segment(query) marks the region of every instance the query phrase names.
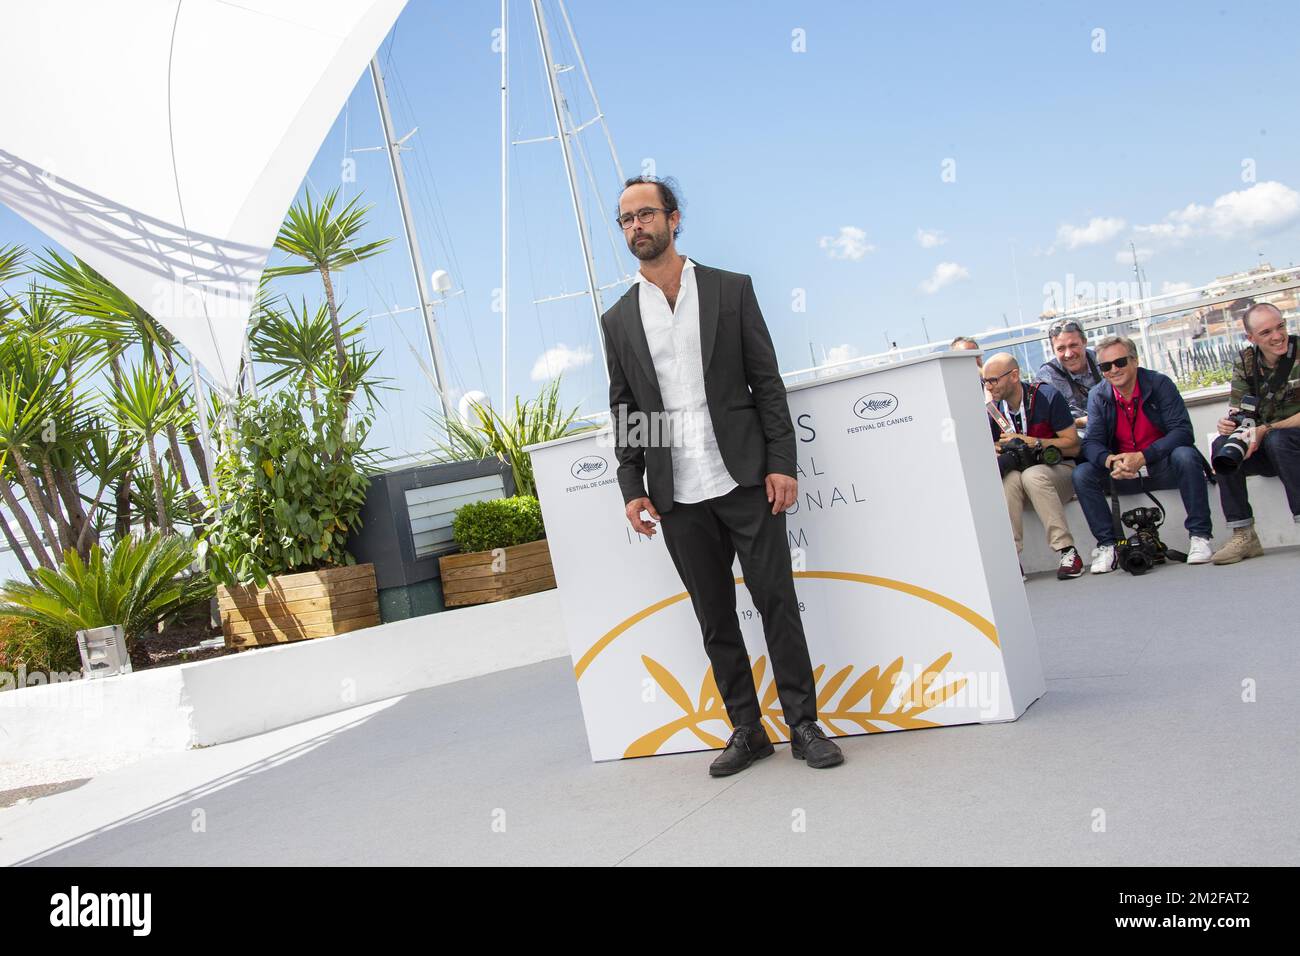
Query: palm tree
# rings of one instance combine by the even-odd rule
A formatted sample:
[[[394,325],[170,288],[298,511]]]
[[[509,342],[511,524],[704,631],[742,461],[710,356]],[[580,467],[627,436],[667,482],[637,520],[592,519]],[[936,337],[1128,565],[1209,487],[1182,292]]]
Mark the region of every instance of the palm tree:
[[[81,259],[70,261],[48,248],[44,257],[37,257],[35,272],[56,284],[49,291],[65,311],[92,320],[81,327],[83,332],[100,340],[107,348],[115,386],[120,388],[122,377],[121,357],[130,345],[138,343],[143,350],[145,361],[157,370],[165,370],[174,390],[181,394],[175,367],[177,346],[174,337],[133,300]],[[180,401],[183,410],[176,421],[167,423],[166,436],[173,460],[180,462],[177,428],[184,432],[185,442],[196,468],[200,484],[207,484],[209,477],[206,457],[192,415],[182,394]],[[187,493],[192,495],[187,474],[180,467],[179,478]],[[196,497],[190,508],[199,506]]]
[[[319,403],[317,388],[321,375],[321,357],[332,343],[332,324],[327,304],[323,303],[312,313],[304,297],[299,311],[286,297],[284,303],[286,311],[281,311],[269,305],[260,310],[250,334],[252,355],[256,361],[273,366],[275,370],[260,381],[259,385],[269,387],[285,380],[301,380],[307,389],[314,407]],[[350,319],[344,325],[342,335],[345,341],[361,334],[361,326]]]
[[[378,254],[392,239],[384,239],[367,243],[358,242],[359,236],[366,224],[365,216],[372,206],[359,207],[360,194],[336,212],[337,188],[332,190],[318,203],[314,202],[310,191],[289,209],[275,243],[275,248],[303,260],[305,264],[279,266],[265,271],[271,277],[319,272],[323,282],[333,335],[338,370],[344,386],[348,383],[349,360],[330,273]]]
[[[42,475],[47,482],[46,491],[38,487],[33,464],[39,465],[48,441],[47,437],[52,425],[55,433],[73,419],[70,389],[64,375],[72,347],[66,342],[9,334],[0,339],[0,463],[11,464],[47,541],[53,546],[71,537],[71,530],[58,503],[57,493],[50,475]],[[38,535],[33,535],[23,528],[40,563],[49,566],[49,557]],[[5,486],[4,499],[21,525],[26,521],[4,478],[0,476],[0,484]]]
[[[170,534],[172,528],[166,506],[163,483],[155,441],[155,437],[177,418],[181,395],[169,382],[164,380],[153,367],[146,364],[124,374],[120,389],[110,396],[110,404],[121,427],[139,436],[149,460],[159,527]]]

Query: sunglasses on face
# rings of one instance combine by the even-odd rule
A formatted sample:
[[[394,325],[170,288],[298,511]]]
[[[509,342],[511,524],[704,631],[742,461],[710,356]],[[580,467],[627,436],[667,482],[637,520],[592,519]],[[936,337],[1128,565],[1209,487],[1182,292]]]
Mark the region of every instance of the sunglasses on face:
[[[1109,372],[1112,368],[1123,369],[1130,363],[1130,356],[1124,356],[1111,361],[1098,362],[1098,367],[1102,373]]]

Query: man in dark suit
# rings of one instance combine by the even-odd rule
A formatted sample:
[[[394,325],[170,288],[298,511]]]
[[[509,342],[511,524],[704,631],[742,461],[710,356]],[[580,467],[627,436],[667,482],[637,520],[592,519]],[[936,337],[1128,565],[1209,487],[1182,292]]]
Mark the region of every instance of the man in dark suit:
[[[628,181],[619,201],[618,219],[630,251],[643,263],[632,288],[600,318],[610,381],[611,420],[619,465],[617,474],[630,524],[639,534],[654,535],[656,520],[663,524],[665,544],[691,600],[733,731],[722,754],[709,767],[712,776],[733,774],[775,751],[766,732],[738,620],[732,564],[738,553],[743,575],[761,619],[794,756],[819,769],[844,762],[841,751],[816,724],[816,689],[793,582],[785,514],[797,495],[795,436],[775,352],[748,276],[699,265],[676,252],[682,214],[671,183],[641,176]]]

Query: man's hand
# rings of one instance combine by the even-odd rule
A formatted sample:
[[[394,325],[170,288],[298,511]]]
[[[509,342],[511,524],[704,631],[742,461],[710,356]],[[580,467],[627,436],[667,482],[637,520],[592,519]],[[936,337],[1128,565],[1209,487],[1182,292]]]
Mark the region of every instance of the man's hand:
[[[1083,415],[1074,419],[1074,422],[1077,429],[1086,429],[1087,423],[1087,416]]]
[[[654,522],[645,520],[640,517],[642,510],[646,511],[656,521],[662,520],[649,497],[641,497],[628,502],[625,509],[627,517],[634,530],[641,534],[651,537],[656,533]]]
[[[1219,436],[1225,436],[1230,435],[1238,426],[1231,418],[1225,417],[1219,420],[1217,426]],[[1229,408],[1230,415],[1238,410]]]
[[[1259,424],[1250,429],[1249,435],[1251,440],[1243,460],[1248,459],[1257,451],[1271,426],[1264,424]]]
[[[1111,477],[1117,479],[1130,479],[1138,477],[1138,470],[1146,465],[1146,460],[1143,452],[1133,452],[1112,455],[1108,457],[1107,464],[1111,469]]]
[[[773,506],[772,514],[776,515],[784,511],[794,504],[797,494],[797,479],[783,474],[774,473],[766,476],[765,486],[766,484],[767,499]]]

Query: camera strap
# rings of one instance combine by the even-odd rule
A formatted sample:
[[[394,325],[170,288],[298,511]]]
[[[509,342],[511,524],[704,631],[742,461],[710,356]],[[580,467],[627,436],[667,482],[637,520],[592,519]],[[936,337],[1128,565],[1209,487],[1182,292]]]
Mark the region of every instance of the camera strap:
[[[1111,497],[1113,528],[1117,540],[1123,540],[1127,538],[1122,521],[1118,491],[1116,487],[1115,480],[1111,480],[1109,486]],[[1165,522],[1167,514],[1161,502],[1151,491],[1145,487],[1144,481],[1140,476],[1137,480],[1142,491],[1155,506],[1161,517],[1154,527],[1158,530]],[[1168,548],[1163,542],[1158,541],[1160,550],[1168,559],[1185,563],[1188,557],[1185,553]]]
[[[1258,346],[1253,346],[1252,389],[1259,401],[1259,409],[1261,414],[1266,403],[1271,404],[1285,386],[1296,360],[1297,346],[1297,336],[1291,334],[1288,338],[1288,348],[1286,353],[1278,363],[1266,383],[1261,383],[1260,369],[1261,365],[1261,355]]]

